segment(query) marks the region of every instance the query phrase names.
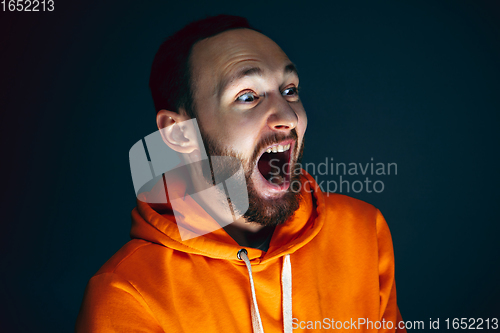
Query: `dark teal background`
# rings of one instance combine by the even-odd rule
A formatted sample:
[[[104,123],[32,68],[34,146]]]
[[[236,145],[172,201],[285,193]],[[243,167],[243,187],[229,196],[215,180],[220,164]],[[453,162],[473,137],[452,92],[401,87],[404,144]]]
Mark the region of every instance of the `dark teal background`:
[[[335,162],[368,163],[372,157],[375,162],[398,163],[398,175],[372,178],[383,180],[385,187],[383,193],[345,193],[372,203],[382,211],[391,229],[395,249],[398,301],[404,320],[434,320],[458,317],[500,317],[498,189],[499,185],[500,5],[498,1],[293,1],[251,2],[225,1],[212,2],[132,1],[55,1],[55,12],[21,13],[0,12],[0,93],[2,166],[0,312],[0,332],[72,332],[86,283],[99,267],[129,239],[130,217],[135,201],[127,153],[134,143],[155,130],[155,114],[148,88],[149,71],[155,52],[164,38],[196,18],[221,13],[241,15],[277,42],[298,66],[301,79],[301,95],[309,118],[304,162],[320,163],[333,156]],[[324,175],[320,180],[335,179]]]

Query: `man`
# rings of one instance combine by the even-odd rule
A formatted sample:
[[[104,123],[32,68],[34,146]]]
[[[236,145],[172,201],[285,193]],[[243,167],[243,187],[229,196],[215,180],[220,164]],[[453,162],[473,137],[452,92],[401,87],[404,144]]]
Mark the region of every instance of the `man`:
[[[163,142],[180,155],[184,166],[166,173],[150,192],[138,195],[137,208],[133,210],[132,240],[111,258],[89,282],[76,327],[79,332],[123,331],[168,332],[278,332],[337,329],[393,332],[399,328],[401,319],[396,301],[392,241],[386,222],[378,210],[369,204],[342,195],[322,193],[311,176],[295,167],[300,159],[307,122],[306,114],[298,94],[299,78],[295,66],[272,40],[250,27],[244,18],[221,15],[191,23],[164,42],[156,55],[151,72],[150,85],[157,112],[157,122]],[[248,205],[243,205],[220,186],[214,191],[218,182],[242,171]],[[236,164],[218,162],[217,156],[231,158]],[[227,211],[235,222],[227,223]],[[166,195],[169,202],[162,203],[160,198]],[[211,163],[206,163],[205,147]]]

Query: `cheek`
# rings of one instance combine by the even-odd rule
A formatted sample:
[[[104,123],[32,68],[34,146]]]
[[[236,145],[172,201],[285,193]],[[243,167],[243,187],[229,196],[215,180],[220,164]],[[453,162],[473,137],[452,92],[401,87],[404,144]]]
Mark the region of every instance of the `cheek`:
[[[249,117],[251,118],[239,119],[228,119],[223,129],[221,127],[221,130],[227,133],[227,139],[226,143],[234,150],[240,154],[244,156],[250,153],[249,152],[253,153],[254,145],[258,131],[254,130],[259,127],[259,123],[256,119]]]
[[[297,128],[297,132],[299,136],[299,137],[303,137],[307,127],[307,115],[301,103],[300,106],[301,107],[296,108],[295,111],[298,118]]]

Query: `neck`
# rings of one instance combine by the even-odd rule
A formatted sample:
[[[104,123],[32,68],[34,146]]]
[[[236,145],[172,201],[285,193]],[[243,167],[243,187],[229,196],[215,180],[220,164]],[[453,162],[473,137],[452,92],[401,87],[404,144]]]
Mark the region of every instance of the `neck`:
[[[226,193],[219,193],[219,191],[214,191],[206,192],[205,190],[213,188],[213,184],[208,184],[202,175],[201,169],[191,171],[191,178],[187,182],[188,188],[194,189],[192,193],[199,194],[193,198],[208,214],[212,216],[231,237],[241,246],[259,248],[267,252],[268,242],[275,228],[274,226],[264,226],[257,223],[248,223],[245,218],[241,217],[233,222],[234,217],[228,206],[228,202],[226,197]]]
[[[275,227],[273,226],[263,226],[256,223],[248,223],[243,218],[224,227],[225,230],[240,246],[247,247],[259,248],[264,251],[267,251],[268,245],[263,248],[261,247],[271,236],[274,231]]]

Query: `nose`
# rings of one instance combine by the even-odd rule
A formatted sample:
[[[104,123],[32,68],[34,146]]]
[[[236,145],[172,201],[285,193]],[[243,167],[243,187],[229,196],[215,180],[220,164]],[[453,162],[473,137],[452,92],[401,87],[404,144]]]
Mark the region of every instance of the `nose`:
[[[271,107],[268,114],[267,123],[270,129],[274,130],[283,131],[289,131],[293,129],[297,126],[298,121],[298,117],[296,113],[286,100],[281,95],[273,97],[271,101]]]

